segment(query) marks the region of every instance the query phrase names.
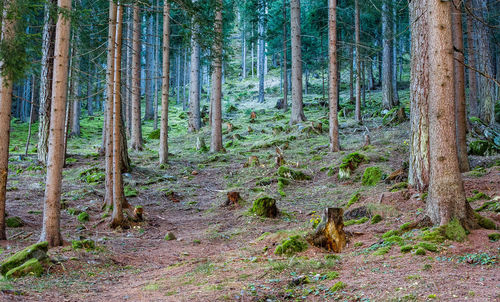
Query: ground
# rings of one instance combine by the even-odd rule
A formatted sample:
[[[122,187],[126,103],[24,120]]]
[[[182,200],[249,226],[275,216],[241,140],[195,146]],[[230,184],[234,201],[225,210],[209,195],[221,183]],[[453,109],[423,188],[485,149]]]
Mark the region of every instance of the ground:
[[[64,168],[62,226],[65,246],[49,250],[51,261],[42,277],[30,276],[1,283],[0,301],[330,301],[500,301],[499,259],[499,241],[488,240],[488,235],[499,231],[481,229],[472,231],[465,242],[446,241],[434,244],[438,251],[418,255],[414,251],[402,254],[400,245],[418,246],[424,230],[397,231],[404,223],[416,221],[424,215],[425,195],[406,189],[390,192],[392,184],[382,180],[374,186],[362,186],[361,178],[366,167],[379,166],[385,177],[404,165],[408,158],[409,123],[382,126],[382,116],[375,109],[368,113],[363,125],[356,125],[350,117],[340,119],[342,152],[328,153],[327,109],[319,106],[317,98],[305,98],[305,113],[309,121],[294,127],[287,126],[289,112],[284,115],[271,107],[275,100],[262,104],[239,101],[236,95],[236,108],[225,105],[224,121],[233,123],[233,131],[229,134],[224,123],[224,142],[227,153],[215,154],[195,150],[197,136],[209,141],[209,127],[196,134],[186,133],[186,118],[178,106],[171,106],[170,163],[162,168],[157,163],[158,140],[146,138],[152,130],[152,122],[145,122],[146,151],[130,153],[134,171],[124,175],[128,202],[144,208],[144,222],[132,223],[129,229],[111,230],[105,213],[101,208],[105,188],[98,171],[82,176],[81,172],[93,167],[103,168],[103,158],[97,154],[102,116],[86,117],[82,120],[82,137],[70,139],[68,165]],[[19,216],[25,223],[24,227],[7,229],[9,240],[1,243],[3,258],[38,240],[41,229],[45,178],[42,167],[36,164],[32,155],[25,157],[12,155],[9,175],[7,209],[9,216]],[[289,257],[275,255],[274,250],[283,240],[293,235],[304,235],[312,231],[312,224],[325,207],[344,207],[346,211],[365,205],[370,213],[367,221],[353,221],[345,227],[349,242],[343,253],[336,254],[311,246],[305,251]],[[470,202],[477,209],[489,199],[498,201],[500,194],[500,168],[498,156],[474,157],[470,158],[474,171],[464,174],[467,198],[482,192],[490,198]],[[291,180],[279,195],[275,165],[276,147],[282,148],[286,165],[312,176],[312,180]],[[258,217],[248,212],[257,197],[265,194],[276,198],[280,216],[275,219]],[[368,157],[347,180],[338,180],[337,171],[343,157],[357,150]],[[25,126],[14,123],[12,153],[22,153]],[[72,249],[71,240],[94,239],[97,248],[90,250]],[[229,191],[238,191],[244,199],[237,205],[223,206]],[[493,211],[481,211],[482,215],[500,223],[500,215]],[[311,121],[323,123],[323,133],[310,130]],[[85,210],[91,217],[81,223],[75,214]],[[245,165],[250,156],[258,156],[258,164]],[[371,145],[363,149],[365,133],[371,136]],[[370,218],[378,213],[383,220],[373,225]],[[368,96],[367,107],[379,97],[374,94]],[[349,199],[358,192],[360,197],[347,207]],[[252,109],[257,113],[256,122],[249,121]],[[165,240],[167,232],[172,232],[177,239]],[[401,236],[381,236],[391,230]]]

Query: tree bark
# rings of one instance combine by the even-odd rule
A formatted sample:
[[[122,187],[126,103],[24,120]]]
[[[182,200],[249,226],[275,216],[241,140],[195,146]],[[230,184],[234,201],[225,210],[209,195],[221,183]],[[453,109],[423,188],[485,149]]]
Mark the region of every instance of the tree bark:
[[[243,17],[243,12],[240,12],[241,16],[242,32],[241,30],[242,58],[242,78],[243,80],[246,79],[247,74],[246,57],[246,26],[245,21]]]
[[[392,60],[392,80],[393,98],[394,106],[399,106],[398,84],[397,81],[397,66],[398,68],[397,59],[398,50],[397,47],[397,13],[396,6],[398,2],[395,0],[393,0],[392,7],[392,31],[393,37],[390,39],[393,39],[392,44],[392,54],[391,52]]]
[[[336,13],[336,0],[328,0],[328,29],[329,45],[328,49],[329,63],[329,73],[328,77],[329,89],[329,137],[330,143],[329,148],[331,152],[338,152],[340,149],[338,127],[338,73],[337,50],[337,36]]]
[[[6,231],[5,217],[6,201],[6,190],[8,174],[10,129],[12,102],[13,82],[12,75],[6,74],[2,74],[0,77],[0,135],[2,138],[0,145],[0,240],[7,240]],[[2,28],[1,39],[3,43],[11,43],[15,36],[15,20],[7,17],[8,12],[11,8],[13,0],[8,0],[3,3],[2,22]],[[0,60],[0,69],[3,70],[5,62]]]
[[[292,88],[292,109],[290,121],[290,124],[294,124],[302,122],[306,120],[303,110],[302,89],[302,66],[301,43],[301,31],[300,8],[300,0],[290,0],[291,39],[292,45],[292,82],[291,80]]]
[[[223,0],[218,0],[216,4],[216,8],[214,26],[215,37],[213,51],[213,61],[212,84],[212,92],[211,96],[212,110],[211,137],[210,152],[218,152],[222,150],[222,109],[221,105],[222,89],[222,60],[223,38],[222,28],[223,24],[222,18],[223,4]]]
[[[359,0],[355,0],[355,47],[356,55],[355,53],[356,67],[356,98],[355,115],[355,119],[358,123],[362,122],[361,107],[361,71],[360,48],[359,46],[360,42],[360,17],[359,4]]]
[[[435,225],[446,225],[451,219],[456,218],[467,228],[471,228],[473,224],[473,212],[469,204],[466,200],[457,157],[454,99],[453,48],[451,26],[451,15],[450,2],[445,2],[438,0],[429,0],[429,29],[429,126],[433,131],[429,131],[430,161],[430,173],[429,196],[427,202],[427,214]]]
[[[465,76],[465,69],[463,64],[464,60],[464,55],[462,23],[462,17],[459,0],[454,0],[451,6],[452,30],[452,34],[454,54],[454,60],[453,64],[454,74],[454,89],[455,107],[456,125],[457,145],[457,149],[460,171],[462,172],[466,172],[470,170],[467,153],[466,130],[467,126],[466,115]]]
[[[468,69],[469,91],[469,98],[468,98],[470,114],[472,116],[479,117],[478,105],[478,101],[477,76],[475,70]],[[472,18],[471,14],[467,14],[466,18],[467,32],[467,39],[468,65],[474,67],[476,66],[476,61],[475,57],[473,32],[474,33],[473,27]],[[468,10],[472,10],[472,0],[467,0],[466,3]]]
[[[37,157],[39,162],[45,165],[47,160],[48,142],[50,122],[50,118],[52,91],[52,81],[53,71],[54,51],[55,29],[55,20],[50,14],[51,6],[56,4],[57,0],[50,0],[45,4],[44,11],[44,20],[42,50],[41,68],[40,87],[39,125],[38,136]]]
[[[200,46],[198,40],[200,26],[193,16],[192,21],[191,48],[190,87],[189,92],[189,110],[188,117],[189,115],[188,128],[188,132],[195,132],[199,131],[201,127],[200,108]]]
[[[287,57],[287,28],[286,23],[287,25],[286,8],[286,0],[283,0],[283,36],[282,40],[283,46],[283,110],[285,113],[288,109],[288,83],[287,76],[288,72],[287,65],[288,62]]]
[[[390,6],[391,0],[382,0],[382,37],[383,41],[382,62],[382,93],[383,97],[382,101],[384,109],[390,109],[394,106],[394,102],[392,80],[392,39],[391,14]]]
[[[67,95],[67,91],[70,27],[70,20],[65,14],[61,12],[56,25],[55,48],[52,95],[49,142],[47,168],[46,185],[44,201],[43,222],[40,241],[47,241],[50,247],[62,245],[62,237],[60,231],[60,205],[62,181],[62,170],[64,162],[64,117]],[[64,11],[71,10],[71,0],[58,0],[58,7]]]
[[[78,33],[76,33],[74,42],[73,46],[74,50],[73,54],[74,54],[72,69],[73,68],[71,82],[72,80],[72,95],[73,99],[71,104],[72,108],[71,113],[72,113],[70,118],[72,119],[70,136],[80,136],[81,132],[80,125],[80,116],[81,110],[80,110],[79,79],[78,72],[80,67],[79,60],[80,62],[79,55],[79,42]]]
[[[132,79],[133,75],[133,71],[128,67],[126,82],[126,94],[127,98],[126,107],[127,105],[126,114],[127,115],[126,120],[127,133],[131,138],[132,125],[134,122],[132,117],[133,111],[133,83]],[[128,43],[126,54],[127,58],[128,66],[133,66],[133,7],[127,7],[128,13],[127,38]]]
[[[160,164],[166,164],[168,161],[168,117],[169,105],[168,101],[169,93],[169,73],[170,65],[169,61],[170,55],[170,4],[166,0],[163,9],[163,51],[162,49],[163,61],[162,94],[161,105],[161,114],[160,137],[159,160]],[[180,82],[178,78],[176,82]]]
[[[145,76],[145,111],[144,120],[153,120],[154,116],[153,97],[153,70],[154,66],[153,49],[154,49],[153,42],[153,35],[154,19],[152,14],[148,19],[147,24],[146,53]]]
[[[258,5],[258,64],[258,69],[259,84],[259,88],[258,92],[259,92],[258,100],[260,103],[264,103],[264,86],[265,66],[264,68],[265,62],[265,40],[264,35],[265,35],[264,31],[265,23],[264,19],[265,17],[265,0],[259,0]]]
[[[142,150],[143,144],[141,118],[141,45],[140,36],[141,32],[140,11],[139,4],[137,3],[133,5],[133,19],[132,62],[132,126],[131,147],[135,150]]]

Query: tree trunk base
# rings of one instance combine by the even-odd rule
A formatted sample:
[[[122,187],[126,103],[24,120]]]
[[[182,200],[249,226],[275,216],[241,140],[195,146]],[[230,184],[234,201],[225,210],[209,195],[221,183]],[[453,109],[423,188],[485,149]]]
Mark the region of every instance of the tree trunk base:
[[[323,213],[322,220],[314,232],[308,235],[306,239],[313,245],[319,247],[324,248],[328,250],[339,254],[346,245],[346,235],[343,228],[344,227],[343,220],[343,208],[326,208]]]

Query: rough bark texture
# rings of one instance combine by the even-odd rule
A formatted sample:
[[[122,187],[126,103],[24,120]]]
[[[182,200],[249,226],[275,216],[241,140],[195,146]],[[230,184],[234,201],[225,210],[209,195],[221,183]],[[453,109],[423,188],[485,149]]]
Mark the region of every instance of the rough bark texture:
[[[46,186],[44,200],[43,223],[40,241],[47,241],[50,246],[58,246],[62,244],[62,238],[60,232],[60,204],[62,181],[62,170],[64,162],[64,118],[67,96],[68,64],[69,51],[70,21],[63,13],[60,12],[56,27],[54,67],[50,124],[49,142],[47,166]],[[58,7],[67,11],[71,9],[71,0],[58,0]]]
[[[127,134],[131,137],[131,133],[133,120],[132,116],[133,112],[132,108],[133,106],[133,94],[132,83],[133,71],[128,68],[126,82],[126,94],[127,98],[126,105],[127,108],[125,112],[127,116],[126,119]],[[130,44],[133,40],[133,8],[128,6],[128,20],[129,20],[127,28],[127,34],[128,46],[126,51],[128,66],[131,66],[133,63],[133,50]]]
[[[344,226],[343,221],[343,208],[326,208],[323,213],[323,216],[321,221],[314,232],[308,236],[307,235],[307,240],[312,244],[319,247],[327,249],[328,251],[332,251],[339,254],[346,245],[346,235],[343,229]]]
[[[398,52],[397,45],[398,45],[397,41],[398,36],[397,27],[397,5],[398,1],[393,0],[392,7],[392,33],[393,37],[390,39],[393,39],[392,44],[392,54],[391,52],[392,62],[391,66],[392,68],[392,79],[393,101],[395,106],[399,105],[398,85],[397,80],[397,69],[398,63],[397,65]]]
[[[133,7],[133,19],[132,62],[132,107],[131,148],[137,150],[142,150],[143,146],[141,118],[141,82],[140,78],[141,74],[140,68],[141,62],[141,47],[140,34],[141,32],[140,9],[137,3]]]
[[[478,107],[477,82],[476,72],[470,69],[468,70],[469,90],[469,98],[468,98],[470,114],[472,116],[479,117]],[[466,17],[467,27],[467,38],[468,66],[476,66],[475,52],[474,49],[473,29],[472,16],[468,13]],[[472,5],[472,0],[467,0],[466,4],[470,12]]]
[[[189,113],[188,128],[189,132],[197,132],[201,128],[200,107],[200,46],[198,40],[197,42],[199,31],[199,25],[193,16],[192,21],[191,50],[190,82],[189,97]]]
[[[329,62],[329,102],[329,136],[330,142],[329,147],[331,152],[336,152],[340,150],[338,127],[338,74],[337,51],[337,37],[336,14],[336,0],[328,0],[328,30],[329,44],[328,48]]]
[[[283,105],[282,107],[285,112],[288,110],[288,83],[287,76],[288,72],[287,65],[287,44],[286,40],[287,34],[287,28],[286,23],[287,25],[286,10],[286,0],[283,0],[283,36],[282,40],[283,46],[283,58],[282,62],[283,66]]]
[[[71,94],[73,99],[72,101],[71,120],[71,129],[70,136],[80,136],[81,132],[80,127],[80,116],[81,112],[80,107],[80,94],[79,96],[80,88],[79,77],[78,72],[80,67],[79,50],[78,52],[79,42],[78,33],[76,33],[74,42],[73,46],[74,50],[74,55],[72,67],[73,71],[72,72],[72,76],[71,80],[72,82],[71,86],[72,90]]]
[[[382,33],[383,43],[382,60],[382,73],[381,77],[382,81],[382,91],[383,97],[382,101],[384,109],[391,109],[394,105],[393,91],[392,80],[392,38],[391,13],[390,4],[391,0],[383,0],[382,7]]]
[[[429,19],[429,89],[429,123],[431,131],[429,133],[430,159],[430,173],[429,196],[427,202],[427,214],[435,225],[446,225],[451,219],[456,218],[466,227],[470,228],[473,224],[473,212],[469,204],[466,200],[458,162],[456,142],[455,116],[454,107],[453,48],[451,26],[451,15],[450,2],[443,2],[439,0],[429,0]]]
[[[170,65],[169,61],[170,53],[170,4],[166,1],[163,8],[163,47],[162,51],[163,61],[162,93],[161,106],[161,114],[160,137],[159,160],[160,164],[166,164],[168,161],[168,114],[169,106],[168,102],[169,90],[169,73]],[[179,79],[177,77],[177,83],[179,83]],[[181,58],[179,54],[177,58]],[[179,78],[179,71],[178,76]]]
[[[265,0],[259,0],[258,7],[259,12],[258,13],[258,66],[257,70],[259,79],[259,92],[258,101],[263,104],[264,100],[264,86],[265,66],[264,68],[265,62],[265,41],[264,37],[265,33],[264,32],[265,22],[264,17],[265,19]]]
[[[292,58],[292,109],[290,123],[293,124],[302,122],[306,120],[303,110],[302,89],[302,65],[301,42],[301,31],[300,8],[300,0],[291,0],[290,3],[291,26]]]
[[[50,15],[51,6],[58,1],[51,0],[45,4],[44,13],[44,20],[42,50],[40,87],[39,116],[38,144],[37,153],[38,161],[46,166],[48,146],[48,141],[50,121],[50,111],[52,92],[52,81],[53,71],[54,51],[55,29],[55,22]]]
[[[218,0],[216,4],[215,20],[214,25],[214,31],[216,35],[215,37],[213,51],[213,62],[212,85],[211,101],[212,105],[211,141],[210,148],[210,152],[218,152],[223,149],[222,142],[222,109],[221,105],[222,91],[222,59],[223,39],[222,28],[223,24],[222,17],[223,4],[222,0]]]
[[[356,69],[356,96],[355,115],[355,119],[358,123],[362,121],[361,110],[361,71],[360,48],[359,46],[360,42],[360,17],[359,4],[359,0],[355,0],[355,47],[356,55],[355,53]]]
[[[13,82],[11,76],[7,74],[8,75],[0,76],[0,137],[2,137],[0,145],[0,240],[6,240],[5,207],[6,209],[6,190],[8,173],[9,144],[12,101]],[[7,19],[7,13],[13,0],[4,1],[1,39],[3,42],[8,43],[15,37],[15,24],[13,19]],[[0,60],[0,69],[4,69],[4,62]]]
[[[459,0],[454,0],[454,2],[451,6],[452,28],[452,33],[454,52],[454,88],[455,106],[456,124],[457,148],[460,171],[462,172],[466,172],[470,170],[467,153],[466,130],[467,126],[466,115],[465,77],[465,70],[464,65],[460,62],[464,62],[464,55],[462,22],[462,18]]]
[[[153,51],[153,36],[154,18],[152,14],[147,19],[147,36],[146,41],[147,45],[146,50],[145,80],[145,111],[144,120],[153,120],[154,116],[153,97],[153,70],[154,66]]]

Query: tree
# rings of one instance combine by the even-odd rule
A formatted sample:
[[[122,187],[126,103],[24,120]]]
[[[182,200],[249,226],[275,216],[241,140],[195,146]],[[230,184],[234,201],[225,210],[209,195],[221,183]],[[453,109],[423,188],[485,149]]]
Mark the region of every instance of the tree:
[[[46,187],[45,191],[42,229],[40,241],[47,241],[50,247],[62,245],[62,238],[60,232],[60,204],[62,180],[62,170],[64,162],[64,116],[67,98],[68,67],[70,27],[70,21],[66,12],[71,11],[71,0],[58,0],[59,15],[56,26],[55,43],[52,95],[48,156],[47,163]]]
[[[451,26],[451,11],[450,2],[445,2],[438,0],[430,0],[428,5],[429,13],[429,44],[429,127],[433,130],[429,132],[430,160],[430,175],[429,194],[427,202],[427,214],[433,223],[439,225],[447,224],[454,218],[458,219],[465,228],[472,228],[475,222],[473,211],[466,199],[458,163],[456,137],[454,99],[453,48]]]
[[[258,66],[259,88],[259,102],[262,103],[264,102],[264,90],[265,62],[266,58],[265,49],[265,39],[264,35],[265,35],[264,31],[265,25],[265,0],[258,0],[258,47]]]
[[[283,0],[282,11],[283,9],[283,39],[282,37],[283,51],[282,49],[283,55],[282,61],[283,67],[283,111],[287,112],[288,108],[288,85],[287,76],[288,72],[287,65],[287,38],[286,40],[287,34],[287,28],[286,23],[287,25],[286,8],[286,0]]]
[[[5,217],[6,199],[6,191],[8,172],[9,147],[10,129],[13,85],[13,77],[12,70],[8,65],[4,56],[0,62],[0,137],[2,137],[2,141],[0,144],[0,240],[7,240],[6,231]],[[15,38],[15,20],[12,16],[8,16],[12,5],[13,0],[8,0],[3,3],[1,38],[2,45],[11,45]]]
[[[166,164],[168,161],[168,117],[169,105],[168,101],[169,93],[169,82],[170,84],[169,76],[170,64],[169,60],[170,54],[170,5],[167,0],[165,0],[163,14],[163,49],[162,53],[163,57],[163,69],[162,86],[161,113],[160,138],[159,160],[160,164]],[[179,71],[177,74],[177,81],[179,81]]]
[[[154,57],[153,55],[154,51],[153,40],[154,42],[153,36],[154,18],[152,13],[146,19],[147,24],[146,39],[145,43],[147,44],[146,50],[145,79],[144,78],[145,86],[145,111],[144,120],[153,120],[154,116],[153,98],[154,98],[153,90],[154,84],[153,75],[154,61]]]
[[[409,6],[411,30],[411,60],[410,83],[410,121],[411,125],[409,169],[408,181],[410,185],[421,192],[427,189],[429,182],[429,124],[428,113],[429,91],[429,66],[428,47],[429,43],[428,28],[428,23],[429,15],[426,8],[427,4],[430,0],[423,0],[419,2],[415,1],[409,2]]]
[[[215,13],[214,30],[215,34],[213,50],[213,62],[212,85],[211,101],[213,110],[211,114],[212,119],[211,128],[212,126],[210,152],[218,152],[222,150],[222,110],[221,106],[222,88],[222,61],[223,39],[223,29],[222,31],[223,24],[222,18],[223,4],[222,0],[217,0],[216,5]]]
[[[396,105],[394,101],[392,81],[392,39],[391,14],[391,7],[390,9],[391,0],[382,0],[382,37],[383,41],[382,70],[382,90],[383,98],[382,100],[384,109],[390,109]]]
[[[133,8],[133,23],[132,68],[132,124],[131,130],[132,134],[131,139],[131,148],[137,150],[142,150],[143,146],[141,118],[141,82],[140,78],[141,74],[141,57],[140,55],[141,49],[140,32],[141,34],[140,12],[139,3],[134,3]]]
[[[303,110],[302,91],[302,65],[301,42],[301,30],[300,7],[300,0],[290,0],[291,30],[292,54],[292,109],[290,123],[294,124],[302,122],[306,120]]]
[[[359,4],[359,0],[355,0],[355,47],[356,55],[355,53],[356,67],[356,98],[355,115],[355,119],[358,123],[362,121],[361,110],[361,71],[360,48],[360,17]]]
[[[476,71],[469,69],[468,74],[469,85],[468,94],[469,95],[468,99],[470,114],[472,116],[479,117],[478,106],[478,97],[477,82]],[[467,51],[468,65],[472,67],[476,66],[476,63],[474,47],[473,30],[473,26],[472,17],[470,13],[466,15],[467,37]],[[467,0],[465,4],[469,12],[472,8],[472,0]]]
[[[328,29],[329,45],[328,49],[329,61],[329,133],[330,145],[329,147],[331,152],[338,152],[340,149],[338,127],[338,74],[337,51],[337,44],[336,5],[336,0],[328,0]]]
[[[193,15],[191,23],[192,30],[191,35],[191,61],[190,78],[189,101],[189,113],[188,128],[189,132],[194,132],[198,131],[201,127],[200,108],[200,46],[198,41],[199,35],[200,26],[198,22]]]

